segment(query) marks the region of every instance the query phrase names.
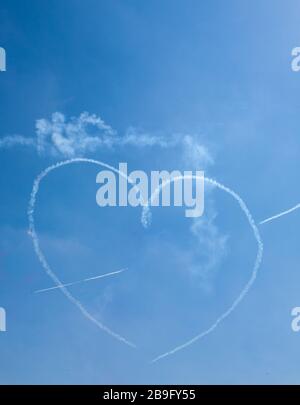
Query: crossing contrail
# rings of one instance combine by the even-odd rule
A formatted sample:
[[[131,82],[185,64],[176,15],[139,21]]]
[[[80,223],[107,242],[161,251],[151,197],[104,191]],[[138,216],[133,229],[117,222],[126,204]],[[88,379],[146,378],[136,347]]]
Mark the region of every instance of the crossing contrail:
[[[298,204],[287,210],[281,212],[264,220],[258,223],[261,225],[274,220],[290,213],[300,208],[300,203],[298,203]]]
[[[103,278],[114,275],[119,274],[127,270],[127,268],[125,268],[120,270],[108,273],[107,273],[93,277],[88,278],[81,280],[64,284],[57,286],[57,285],[53,287],[37,290],[34,292],[37,293],[45,292],[65,287],[67,287],[86,282],[91,281],[98,279]]]

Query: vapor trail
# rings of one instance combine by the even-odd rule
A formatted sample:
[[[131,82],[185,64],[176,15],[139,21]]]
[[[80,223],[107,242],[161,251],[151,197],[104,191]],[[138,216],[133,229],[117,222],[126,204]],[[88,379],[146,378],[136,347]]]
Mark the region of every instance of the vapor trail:
[[[98,279],[103,278],[114,275],[119,274],[123,272],[128,269],[125,268],[120,270],[104,274],[98,276],[92,277],[77,281],[61,285],[64,287],[67,287],[86,282],[91,281]],[[55,286],[53,287],[37,290],[36,289],[35,293],[39,293],[57,289],[62,288],[61,286]]]
[[[111,330],[106,326],[92,316],[81,303],[81,302],[74,297],[62,283],[52,270],[46,260],[39,245],[39,240],[35,230],[34,217],[34,211],[38,192],[41,181],[52,171],[66,165],[85,162],[108,168],[126,179],[129,183],[133,183],[126,175],[108,164],[93,159],[83,158],[74,158],[52,165],[41,172],[34,182],[28,209],[29,227],[29,233],[32,238],[35,251],[44,269],[57,286],[69,300],[72,303],[76,306],[87,319],[91,321],[108,334],[122,342],[132,347],[136,347],[133,343],[129,342],[125,338]],[[251,276],[249,280],[241,292],[230,307],[222,314],[217,319],[209,328],[189,340],[169,351],[154,358],[151,362],[155,362],[179,351],[187,347],[215,330],[220,323],[230,315],[246,295],[255,281],[262,260],[263,250],[263,244],[257,227],[248,208],[245,203],[239,195],[229,188],[218,182],[212,179],[206,177],[203,179],[207,182],[232,196],[238,203],[241,209],[244,213],[252,230],[257,243],[258,249]],[[150,212],[148,204],[144,204],[142,214],[142,223],[147,226],[149,223],[149,216]],[[199,176],[192,175],[193,179],[199,178]],[[176,178],[178,181],[180,177]]]
[[[52,270],[45,257],[40,247],[38,236],[35,229],[34,213],[35,209],[36,201],[41,181],[51,172],[62,167],[75,163],[89,163],[108,168],[123,177],[127,179],[128,182],[133,183],[124,173],[105,163],[93,159],[83,158],[75,158],[59,162],[50,166],[41,172],[34,181],[33,187],[30,198],[28,209],[29,230],[29,234],[32,238],[34,249],[43,268],[48,275],[61,290],[68,300],[78,308],[85,318],[86,318],[92,322],[100,329],[104,331],[113,337],[131,347],[135,348],[136,346],[132,343],[124,338],[124,337],[113,331],[93,316],[89,312],[82,303],[73,296],[66,287],[62,284],[60,280]]]
[[[299,203],[293,207],[289,209],[279,213],[260,222],[259,223],[260,225],[271,221],[281,217],[290,213],[300,208],[300,203]]]
[[[244,213],[252,230],[257,243],[258,249],[252,273],[249,280],[241,292],[230,307],[222,314],[217,319],[210,327],[189,340],[171,350],[164,353],[158,356],[151,361],[152,364],[183,349],[206,336],[215,330],[219,324],[231,314],[249,291],[256,279],[258,270],[262,261],[263,251],[263,245],[259,231],[249,210],[245,203],[239,195],[229,188],[220,183],[210,178],[204,177],[204,180],[208,183],[224,191],[233,197],[238,203],[241,209]],[[142,216],[142,220],[149,215],[149,203],[143,209]],[[188,177],[201,179],[200,176],[192,175]],[[166,183],[159,187],[160,189],[166,185]],[[176,180],[181,179],[178,176]]]

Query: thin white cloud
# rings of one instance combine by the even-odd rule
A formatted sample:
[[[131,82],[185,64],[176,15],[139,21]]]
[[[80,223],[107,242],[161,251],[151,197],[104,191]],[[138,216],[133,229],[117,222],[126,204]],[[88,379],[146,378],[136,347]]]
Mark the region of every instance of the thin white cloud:
[[[200,143],[196,136],[188,135],[184,135],[181,141],[184,149],[185,158],[192,164],[196,164],[201,163],[205,166],[209,166],[214,164],[214,160],[207,148],[207,147]]]
[[[37,147],[39,154],[45,153],[58,154],[68,157],[82,156],[86,153],[93,152],[100,148],[110,146],[114,143],[115,131],[99,117],[93,114],[86,112],[81,113],[78,117],[72,117],[68,122],[62,113],[57,112],[52,115],[51,120],[45,119],[36,120]]]
[[[3,148],[7,149],[12,148],[16,146],[35,146],[36,142],[34,138],[26,137],[25,137],[21,135],[9,135],[0,139],[0,149]]]
[[[208,166],[214,164],[214,160],[207,148],[201,142],[198,135],[180,134],[174,134],[167,136],[154,135],[140,131],[133,127],[129,127],[124,137],[118,138],[117,142],[121,145],[131,145],[137,147],[150,147],[157,146],[164,149],[177,147],[181,148],[182,157],[187,161],[194,165],[200,163],[204,166]]]
[[[168,138],[161,136],[151,134],[141,131],[134,127],[129,127],[126,132],[124,137],[119,138],[118,141],[121,145],[130,145],[143,148],[143,147],[147,147],[158,146],[162,148],[166,148],[174,146],[178,144],[178,140],[174,135]]]
[[[54,112],[50,119],[43,118],[36,121],[36,137],[26,137],[19,135],[6,136],[0,140],[0,148],[10,148],[16,146],[31,146],[35,148],[40,155],[49,155],[66,158],[83,157],[94,153],[104,148],[133,147],[141,148],[158,146],[163,149],[179,147],[181,157],[192,164],[200,164],[205,167],[214,163],[213,159],[207,148],[201,143],[201,139],[196,135],[183,134],[159,135],[145,132],[131,126],[126,130],[125,135],[119,136],[116,131],[99,116],[85,112],[81,113],[78,117],[72,117],[68,119],[60,112]]]
[[[202,288],[207,292],[211,292],[213,286],[212,282],[216,271],[220,266],[228,252],[227,242],[228,240],[228,235],[221,234],[215,222],[217,215],[215,211],[211,212],[206,212],[206,215],[194,219],[190,229],[191,232],[195,237],[197,241],[197,252],[199,252],[194,263],[189,269],[190,274],[198,280]]]

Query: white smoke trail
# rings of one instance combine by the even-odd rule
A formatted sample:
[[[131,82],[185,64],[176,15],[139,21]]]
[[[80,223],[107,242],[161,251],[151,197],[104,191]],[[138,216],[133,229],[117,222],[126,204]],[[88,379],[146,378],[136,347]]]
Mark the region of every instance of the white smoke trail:
[[[256,279],[258,270],[262,261],[263,251],[263,244],[258,229],[252,216],[248,208],[245,203],[239,195],[229,188],[218,182],[212,179],[205,177],[204,180],[211,185],[216,187],[224,191],[233,197],[238,203],[245,215],[253,232],[258,248],[253,270],[249,280],[241,292],[230,307],[222,314],[217,319],[209,328],[182,344],[177,346],[173,349],[162,354],[153,359],[150,363],[154,363],[183,349],[189,346],[215,330],[219,324],[231,314],[249,291]],[[150,210],[149,209],[149,203],[143,208],[142,217],[142,223],[145,223],[145,218],[149,217]],[[169,181],[161,184],[157,191],[155,190],[154,194],[160,191]],[[201,176],[192,175],[188,178],[201,179]],[[174,181],[188,177],[186,176],[181,176],[173,179]],[[151,195],[150,202],[152,197]]]
[[[128,182],[132,183],[132,181],[123,173],[108,164],[93,159],[83,158],[75,158],[60,162],[48,167],[38,175],[34,182],[29,203],[28,211],[29,227],[29,233],[32,238],[34,249],[43,268],[48,275],[61,290],[62,292],[71,303],[75,305],[86,318],[92,322],[99,328],[118,340],[131,347],[136,348],[136,345],[127,340],[122,336],[113,331],[95,318],[88,311],[68,290],[61,282],[60,280],[52,270],[47,261],[40,247],[38,236],[35,229],[34,212],[36,203],[36,199],[38,194],[41,181],[51,172],[61,167],[75,163],[89,163],[108,168],[123,177],[127,179]]]
[[[35,230],[34,217],[34,212],[37,194],[38,194],[40,183],[51,171],[70,164],[85,162],[105,167],[124,177],[129,182],[134,184],[126,175],[108,164],[93,159],[83,158],[75,158],[60,162],[49,167],[39,174],[34,183],[29,204],[28,212],[29,224],[29,233],[32,238],[35,251],[44,269],[57,286],[64,294],[81,312],[84,316],[95,324],[101,329],[120,341],[132,347],[136,347],[133,343],[129,342],[125,338],[111,330],[92,316],[81,303],[77,298],[76,300],[51,269],[46,260],[39,246],[39,240]],[[231,189],[212,179],[204,177],[204,181],[224,191],[233,197],[238,203],[245,215],[253,232],[258,245],[258,249],[252,273],[249,280],[239,295],[234,301],[232,305],[213,323],[211,327],[184,343],[165,353],[158,356],[152,360],[152,363],[156,362],[185,348],[207,335],[216,329],[219,324],[232,313],[248,292],[255,281],[262,260],[263,250],[263,245],[260,234],[249,210],[240,196]],[[144,226],[148,226],[151,215],[148,201],[143,207],[141,220]],[[200,176],[191,175],[189,178],[196,179],[200,179]],[[184,177],[177,177],[170,181],[182,179]],[[162,188],[169,183],[165,182],[159,187]],[[152,195],[150,201],[154,198]]]
[[[120,270],[92,277],[77,281],[61,285],[64,287],[67,287],[79,284],[86,282],[92,281],[103,278],[118,274],[122,273],[123,272],[128,269],[122,269]],[[52,287],[38,290],[35,291],[35,293],[38,293],[50,291],[61,288],[61,286],[56,286]]]
[[[298,203],[298,204],[291,208],[287,210],[281,212],[264,220],[258,223],[261,225],[274,220],[290,213],[300,208],[300,203]]]

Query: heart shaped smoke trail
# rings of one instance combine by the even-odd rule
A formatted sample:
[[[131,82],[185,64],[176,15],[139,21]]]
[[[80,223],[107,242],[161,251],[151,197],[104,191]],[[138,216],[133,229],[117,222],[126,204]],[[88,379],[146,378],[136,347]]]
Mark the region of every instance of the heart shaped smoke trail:
[[[38,237],[35,229],[34,214],[36,199],[41,181],[51,172],[61,167],[75,163],[89,163],[108,168],[123,177],[127,179],[128,182],[133,183],[126,175],[115,168],[105,163],[93,159],[83,158],[74,158],[53,165],[47,168],[39,174],[34,183],[30,199],[28,211],[29,227],[29,233],[32,237],[34,249],[43,268],[49,276],[60,289],[69,301],[75,305],[87,319],[94,323],[99,328],[118,340],[132,347],[136,347],[135,345],[110,329],[102,323],[93,317],[81,303],[80,301],[75,298],[61,282],[51,269],[44,256],[41,250]],[[262,260],[263,250],[263,245],[260,234],[249,210],[240,196],[231,189],[212,179],[205,177],[204,181],[231,195],[238,203],[241,209],[244,213],[252,230],[257,243],[258,249],[253,269],[249,280],[239,295],[234,301],[232,305],[213,323],[211,327],[184,343],[167,352],[156,357],[152,362],[155,362],[161,359],[177,352],[180,350],[189,346],[215,330],[220,323],[230,315],[246,295],[249,291],[255,281]],[[144,205],[142,213],[142,224],[146,226],[149,224],[150,215],[149,202]],[[191,177],[196,179],[196,176]]]

